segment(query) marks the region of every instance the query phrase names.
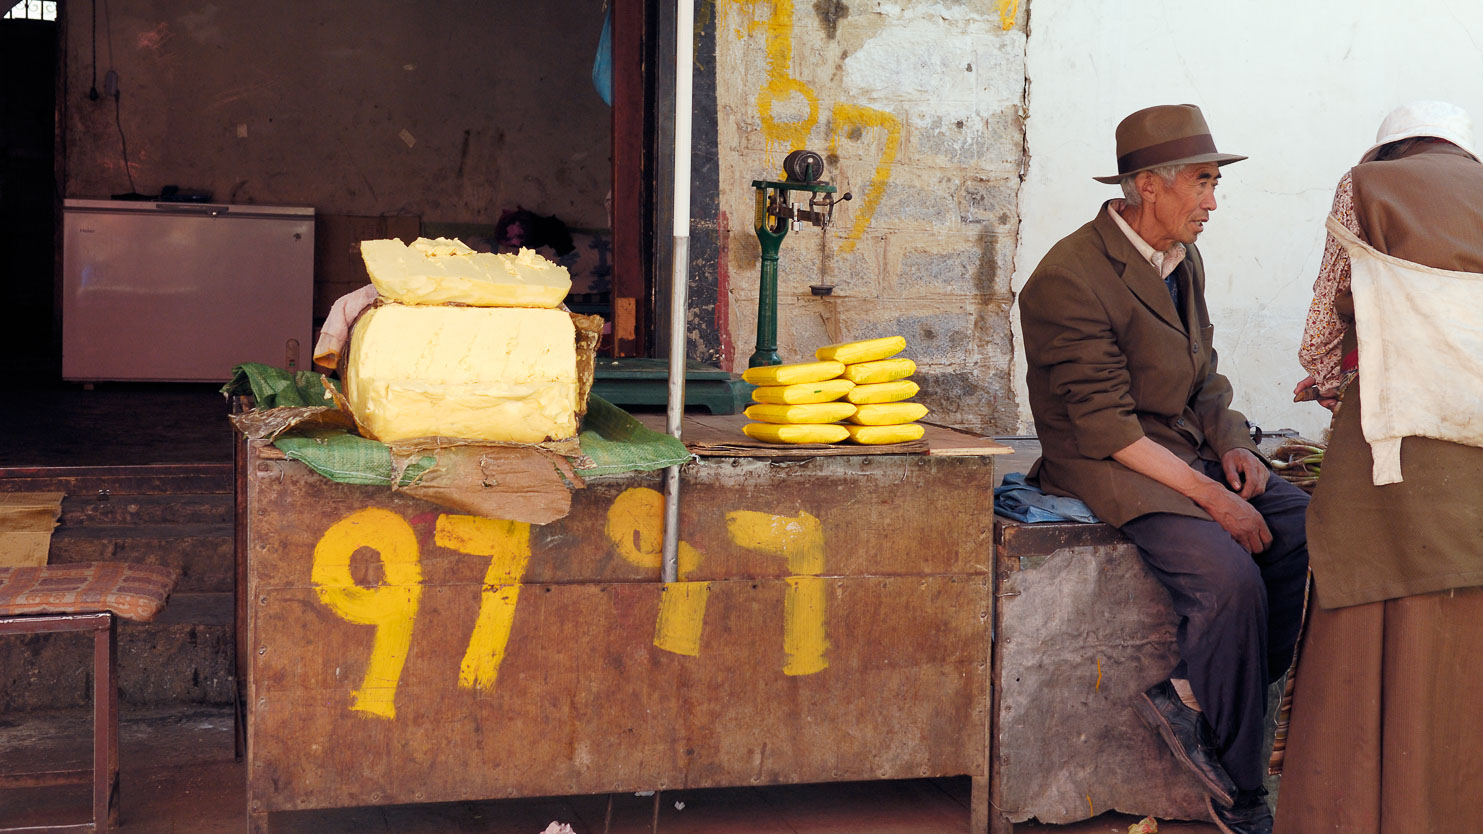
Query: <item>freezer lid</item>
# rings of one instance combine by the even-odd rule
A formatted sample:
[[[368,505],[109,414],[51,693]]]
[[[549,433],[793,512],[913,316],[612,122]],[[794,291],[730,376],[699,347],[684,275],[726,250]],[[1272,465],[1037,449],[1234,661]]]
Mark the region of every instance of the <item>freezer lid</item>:
[[[64,199],[64,212],[193,216],[223,216],[289,219],[302,217],[311,219],[315,213],[314,207],[178,202],[132,201],[85,199]]]

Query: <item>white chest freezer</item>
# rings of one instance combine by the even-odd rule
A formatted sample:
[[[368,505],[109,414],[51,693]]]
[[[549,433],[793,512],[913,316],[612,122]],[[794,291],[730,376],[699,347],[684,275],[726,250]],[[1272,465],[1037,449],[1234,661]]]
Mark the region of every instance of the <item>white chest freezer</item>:
[[[303,207],[137,202],[69,199],[64,202],[63,281],[63,378],[78,381],[225,381],[236,363],[255,362],[293,369],[309,369],[313,305],[314,209]]]

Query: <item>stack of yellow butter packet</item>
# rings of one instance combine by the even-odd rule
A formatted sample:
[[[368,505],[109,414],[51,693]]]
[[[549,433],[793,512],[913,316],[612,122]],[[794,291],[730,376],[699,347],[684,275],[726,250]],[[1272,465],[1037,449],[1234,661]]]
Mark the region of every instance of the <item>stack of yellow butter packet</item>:
[[[905,338],[897,336],[826,346],[816,350],[816,358],[836,360],[845,364],[843,378],[856,384],[846,395],[846,400],[856,406],[856,412],[848,418],[851,424],[845,427],[852,442],[873,445],[905,442],[922,438],[925,429],[916,422],[929,412],[923,404],[907,401],[919,392],[919,386],[909,378],[916,370],[916,364],[910,358],[892,358],[906,347]]]
[[[917,394],[919,387],[907,378],[916,370],[912,359],[890,358],[905,348],[905,338],[897,336],[827,346],[817,349],[815,362],[752,368],[743,373],[743,380],[759,387],[751,394],[756,403],[746,409],[745,415],[757,422],[744,425],[743,432],[755,439],[777,443],[834,443],[848,439],[857,443],[874,445],[904,442],[923,437],[923,427],[914,423],[928,412],[918,403],[901,402]]]

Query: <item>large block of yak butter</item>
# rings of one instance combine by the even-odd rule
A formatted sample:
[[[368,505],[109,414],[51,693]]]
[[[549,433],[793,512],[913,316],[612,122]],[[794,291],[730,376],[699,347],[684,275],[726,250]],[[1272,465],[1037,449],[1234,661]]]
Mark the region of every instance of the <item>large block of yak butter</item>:
[[[534,443],[577,435],[578,381],[574,325],[567,311],[492,307],[431,307],[388,304],[366,312],[355,325],[346,367],[345,390],[354,415],[364,429],[384,443],[429,435],[501,442]]]
[[[521,249],[517,255],[479,253],[457,240],[418,238],[410,247],[396,239],[362,241],[360,250],[369,275],[382,297],[408,304],[427,305],[454,303],[486,307],[520,307],[553,308],[558,306],[570,291],[571,279],[567,269],[528,249]]]

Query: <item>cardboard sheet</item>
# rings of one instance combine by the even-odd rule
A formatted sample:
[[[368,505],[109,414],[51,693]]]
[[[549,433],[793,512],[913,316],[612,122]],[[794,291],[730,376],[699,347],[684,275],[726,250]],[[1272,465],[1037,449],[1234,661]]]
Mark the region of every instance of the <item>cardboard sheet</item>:
[[[25,567],[42,566],[47,564],[51,534],[58,522],[64,492],[15,492],[0,494],[0,567]]]
[[[1009,454],[1011,449],[986,437],[969,432],[921,421],[926,431],[922,439],[905,443],[882,445],[860,445],[852,443],[822,444],[774,444],[752,439],[742,432],[742,426],[750,420],[743,415],[686,414],[681,429],[682,439],[689,450],[700,456],[799,458],[841,455],[915,454],[966,456]],[[634,416],[647,426],[658,431],[665,431],[665,414],[644,414]]]

